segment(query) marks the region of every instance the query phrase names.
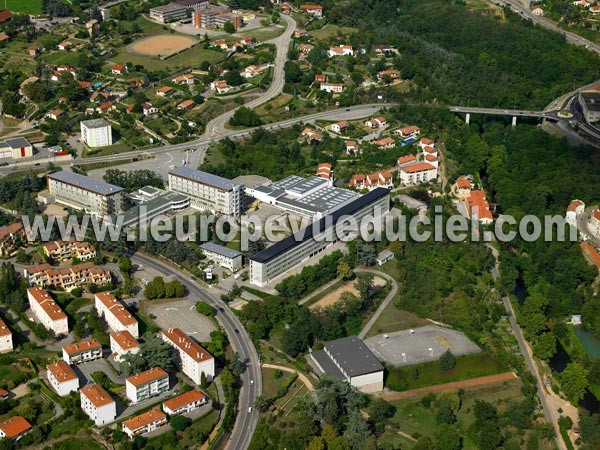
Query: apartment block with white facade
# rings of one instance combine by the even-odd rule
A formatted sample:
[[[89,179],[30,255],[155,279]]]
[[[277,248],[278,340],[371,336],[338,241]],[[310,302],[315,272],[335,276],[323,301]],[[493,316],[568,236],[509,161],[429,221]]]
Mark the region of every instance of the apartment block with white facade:
[[[103,388],[96,384],[90,384],[81,388],[80,391],[81,407],[84,413],[93,420],[96,426],[102,426],[114,421],[116,417],[116,403],[112,398]]]
[[[151,410],[129,419],[122,423],[122,429],[131,439],[136,436],[151,432],[168,423],[168,419],[165,413],[157,409],[151,409]]]
[[[112,127],[105,119],[93,119],[80,122],[81,140],[90,147],[103,147],[112,145]]]
[[[4,353],[9,352],[13,350],[13,344],[12,333],[5,323],[1,318],[0,321],[0,353]]]
[[[77,376],[70,366],[63,360],[59,360],[56,362],[46,366],[47,372],[47,377],[48,381],[55,391],[61,396],[65,396],[72,392],[76,392],[79,388],[79,380]]]
[[[53,331],[56,336],[66,335],[69,333],[68,324],[68,319],[66,315],[46,290],[40,287],[32,287],[27,289],[27,293],[30,307],[37,320],[46,328]]]
[[[137,403],[161,394],[169,390],[169,374],[159,367],[155,367],[148,370],[131,376],[126,379],[126,395],[133,403]]]
[[[168,176],[169,190],[185,194],[190,197],[190,206],[197,209],[202,210],[209,211],[216,214],[222,214],[237,217],[241,215],[242,205],[242,199],[244,191],[244,185],[240,183],[205,172],[200,171],[186,167],[179,167],[169,171]]]
[[[399,168],[399,175],[402,185],[415,185],[430,181],[433,181],[437,179],[437,168],[431,164],[427,163],[419,163]]]
[[[200,384],[202,375],[204,373],[207,381],[211,381],[215,374],[215,362],[213,356],[203,348],[195,341],[178,328],[172,328],[167,330],[162,330],[162,339],[174,347],[178,355],[178,362],[182,371],[196,384]]]
[[[140,347],[138,342],[127,330],[110,333],[110,342],[111,352],[116,362],[121,362],[125,354],[138,354]]]
[[[63,360],[68,364],[80,364],[103,358],[102,345],[94,338],[89,338],[72,344],[66,345],[62,348],[63,356]]]
[[[235,272],[242,268],[243,258],[242,253],[211,242],[205,242],[199,246],[207,258],[224,267],[233,272]]]
[[[138,322],[126,308],[109,292],[102,292],[95,294],[95,307],[99,316],[104,318],[109,328],[113,331],[128,331],[135,339],[139,338],[138,326]]]
[[[101,217],[118,214],[124,212],[125,198],[125,192],[123,188],[109,183],[86,176],[67,171],[60,171],[47,175],[48,189],[50,194],[54,196],[56,202],[76,210],[83,210],[87,213]]]
[[[164,412],[171,416],[181,414],[185,414],[197,409],[208,402],[208,398],[202,393],[197,390],[192,390],[178,396],[163,402],[162,407]]]

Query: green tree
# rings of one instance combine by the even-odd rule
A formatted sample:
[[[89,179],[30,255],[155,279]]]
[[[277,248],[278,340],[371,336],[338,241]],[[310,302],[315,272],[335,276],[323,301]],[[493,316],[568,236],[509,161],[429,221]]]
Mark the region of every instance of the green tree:
[[[354,277],[354,273],[351,267],[346,261],[342,260],[338,263],[337,268],[337,277],[341,278],[344,280],[349,280],[353,278]]]
[[[449,349],[447,349],[440,357],[439,362],[440,366],[440,370],[445,371],[450,370],[454,368],[456,364],[456,359],[455,357]]]
[[[172,429],[176,431],[183,431],[191,424],[191,420],[187,417],[182,415],[176,415],[171,417],[169,423]]]
[[[538,336],[533,345],[533,348],[535,355],[544,360],[550,359],[556,352],[556,338],[553,332],[545,332]]]
[[[584,397],[589,382],[588,379],[588,370],[578,362],[575,361],[568,364],[564,370],[560,375],[561,388],[567,397],[571,402],[576,403]]]
[[[232,22],[227,22],[223,25],[223,29],[225,32],[230,34],[235,33],[236,30]]]

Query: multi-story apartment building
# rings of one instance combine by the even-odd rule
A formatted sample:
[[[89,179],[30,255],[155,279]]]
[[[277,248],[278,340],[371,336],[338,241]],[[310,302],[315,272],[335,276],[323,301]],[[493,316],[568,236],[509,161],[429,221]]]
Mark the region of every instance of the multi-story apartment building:
[[[208,398],[202,393],[196,390],[192,390],[164,402],[163,401],[162,408],[164,412],[171,416],[175,415],[188,413],[200,407],[208,402]]]
[[[323,251],[339,239],[335,232],[338,220],[352,216],[358,224],[366,215],[372,215],[376,221],[389,211],[389,189],[381,188],[375,188],[374,190],[353,200],[319,220],[318,225],[312,224],[281,240],[262,251],[257,253],[250,258],[250,281],[259,286],[264,286],[293,268],[303,263],[308,259]],[[323,239],[330,233],[333,239]]]
[[[12,333],[5,323],[1,318],[0,321],[0,353],[4,353],[9,352],[13,350],[13,346]]]
[[[19,223],[14,223],[4,228],[0,229],[0,256],[8,256],[15,252],[21,243],[25,240],[26,236],[25,230],[22,223],[18,222]]]
[[[123,188],[98,180],[82,175],[67,171],[60,171],[47,175],[48,189],[50,194],[54,197],[56,202],[77,210],[84,210],[86,213],[101,217],[119,214],[124,211],[125,199],[125,193]]]
[[[224,267],[234,272],[242,268],[243,258],[242,253],[236,251],[220,245],[211,242],[207,242],[200,245],[200,247],[207,258]]]
[[[92,262],[88,262],[64,268],[54,268],[46,263],[24,268],[24,275],[27,279],[29,284],[33,286],[45,287],[59,287],[69,291],[79,286],[86,284],[94,284],[100,286],[112,283],[112,276],[110,271],[101,268],[97,268]]]
[[[76,392],[79,388],[79,380],[76,374],[64,360],[59,360],[56,362],[46,366],[47,372],[47,377],[48,381],[55,391],[61,396],[65,396],[72,392]]]
[[[399,175],[402,185],[415,185],[426,182],[436,180],[437,178],[437,168],[431,164],[427,163],[417,163],[409,166],[401,167],[399,171]]]
[[[126,379],[126,395],[133,403],[137,403],[161,394],[169,390],[169,374],[159,367],[155,367],[148,370],[131,376]]]
[[[69,333],[68,324],[68,319],[66,315],[46,290],[40,287],[33,287],[26,289],[31,310],[39,322],[46,328],[53,331],[56,336],[66,335]]]
[[[57,241],[49,242],[43,245],[43,249],[46,256],[58,261],[63,261],[68,259],[75,258],[81,261],[86,261],[95,258],[96,254],[96,250],[94,246],[86,242],[80,242],[73,240],[68,241]]]
[[[102,358],[102,346],[95,338],[89,338],[73,344],[65,345],[62,350],[63,352],[63,360],[68,364],[80,364]]]
[[[167,23],[187,18],[188,16],[188,7],[175,3],[171,3],[166,5],[153,8],[150,9],[149,12],[151,18],[158,21],[162,23]]]
[[[172,328],[167,330],[162,330],[162,340],[174,347],[178,354],[178,362],[181,370],[195,383],[200,385],[203,372],[207,381],[211,381],[215,374],[215,362],[213,356],[203,348],[195,341],[178,328]]]
[[[20,416],[14,416],[0,423],[0,439],[6,438],[15,441],[19,439],[28,432],[31,428],[31,426],[27,420]]]
[[[110,342],[111,352],[116,362],[122,362],[124,354],[134,354],[138,353],[140,348],[139,344],[135,338],[128,331],[124,330],[125,331],[114,332],[110,334]]]
[[[124,306],[109,292],[100,292],[95,295],[95,306],[99,316],[104,318],[109,328],[113,331],[127,331],[135,338],[139,338],[138,326],[138,322]]]
[[[218,9],[202,9],[194,11],[193,16],[193,23],[196,28],[223,28],[226,23],[231,23],[236,31],[243,27],[243,18],[241,15],[228,12],[230,10],[222,10]]]
[[[116,403],[112,398],[103,388],[96,384],[90,384],[80,389],[81,407],[84,413],[93,420],[96,426],[102,426],[114,421],[116,417]]]
[[[129,419],[122,423],[122,430],[131,438],[153,431],[166,424],[167,424],[168,420],[167,416],[161,411],[157,409],[151,409],[151,410]]]
[[[108,146],[112,145],[112,127],[105,119],[93,119],[80,122],[81,140],[91,148]]]
[[[244,188],[243,184],[211,174],[186,167],[179,167],[169,171],[168,175],[169,189],[189,196],[191,206],[197,209],[204,210],[219,214],[231,215],[237,217],[241,215],[242,203],[242,199]]]

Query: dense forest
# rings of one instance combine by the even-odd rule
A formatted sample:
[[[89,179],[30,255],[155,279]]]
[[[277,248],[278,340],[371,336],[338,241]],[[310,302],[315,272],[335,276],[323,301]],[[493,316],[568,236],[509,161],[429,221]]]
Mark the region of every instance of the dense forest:
[[[438,102],[475,106],[517,108],[542,108],[560,95],[598,79],[599,56],[579,46],[568,45],[563,36],[536,26],[507,10],[502,11],[504,18],[472,11],[463,3],[438,0],[404,0],[400,2],[385,0],[354,0],[346,1],[328,0],[324,2],[328,18],[336,25],[356,27],[360,32],[353,35],[350,43],[356,47],[367,48],[377,44],[395,45],[400,52],[402,63],[402,78],[414,80],[418,86],[417,99],[427,102]]]

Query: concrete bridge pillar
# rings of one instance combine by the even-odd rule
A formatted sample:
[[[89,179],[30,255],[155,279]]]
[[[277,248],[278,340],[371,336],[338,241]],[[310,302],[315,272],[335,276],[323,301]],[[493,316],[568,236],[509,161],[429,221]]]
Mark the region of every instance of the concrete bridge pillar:
[[[467,125],[468,124],[470,123],[470,113],[466,113],[466,117],[465,121]]]
[[[512,126],[515,127],[517,123],[517,118],[518,117],[514,116],[512,118]]]

